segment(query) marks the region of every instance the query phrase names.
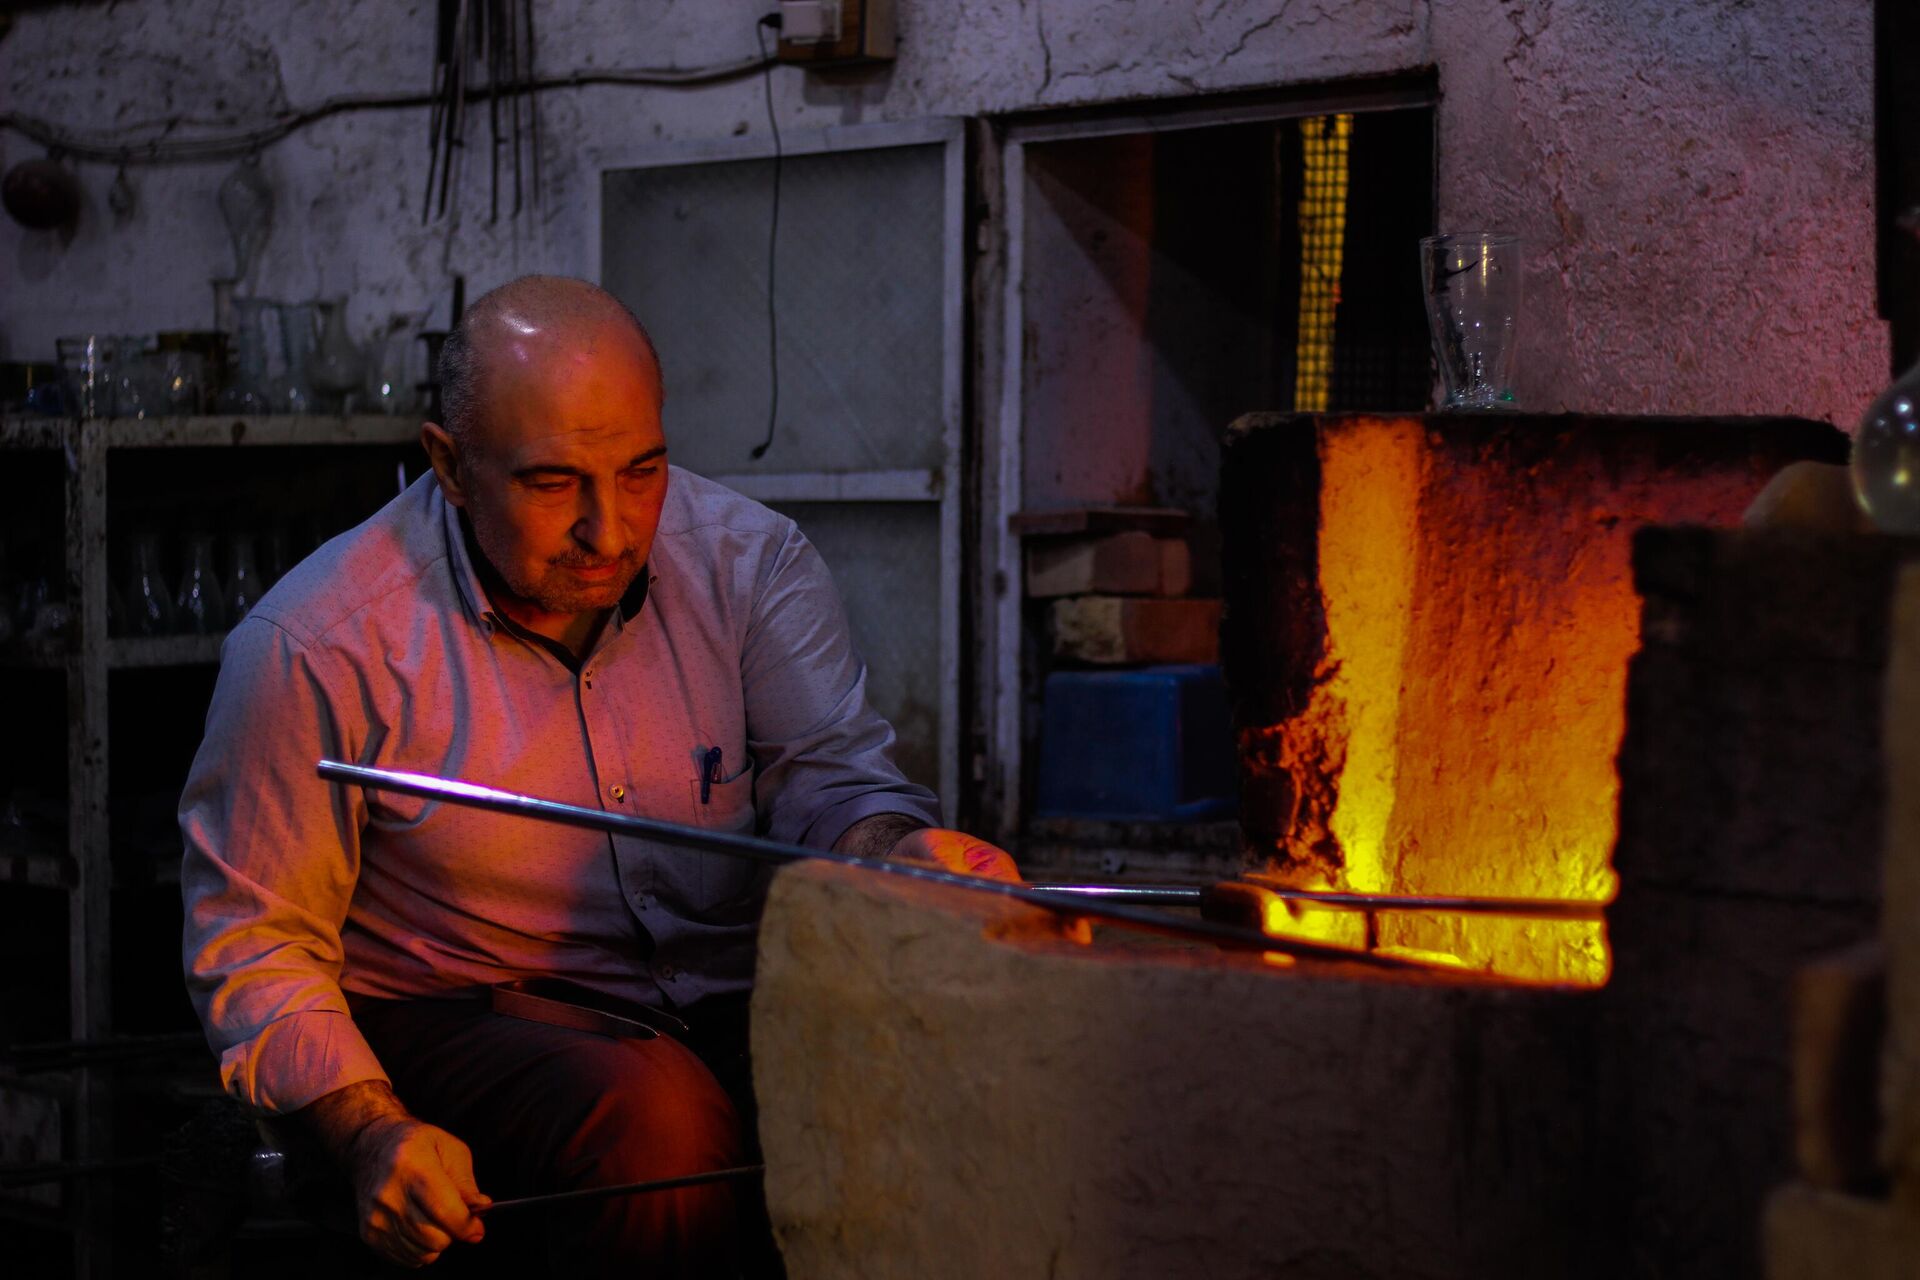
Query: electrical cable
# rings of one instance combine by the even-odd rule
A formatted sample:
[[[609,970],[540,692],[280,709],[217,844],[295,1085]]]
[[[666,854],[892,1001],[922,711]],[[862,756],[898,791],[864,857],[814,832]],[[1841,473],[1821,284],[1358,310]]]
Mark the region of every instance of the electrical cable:
[[[87,134],[32,116],[15,112],[0,113],[0,128],[11,129],[67,157],[112,163],[153,165],[208,162],[246,156],[302,128],[337,114],[354,111],[407,109],[433,106],[441,96],[429,93],[341,95],[301,109],[284,112],[273,123],[242,132],[197,138],[170,138],[171,132],[194,121],[187,117],[175,117],[133,127],[160,130],[160,136],[128,142],[123,134]],[[764,55],[705,68],[643,68],[576,71],[558,75],[527,77],[497,86],[501,92],[525,94],[602,85],[677,87],[708,84],[753,74],[772,65]]]
[[[764,85],[766,108],[774,145],[774,160],[768,254],[767,287],[767,305],[769,340],[770,398],[765,439],[751,451],[751,457],[757,461],[766,454],[774,439],[779,402],[778,331],[775,288],[782,171],[782,148],[772,92],[772,68],[778,60],[767,56],[764,35],[766,28],[780,29],[782,18],[776,13],[763,16],[756,25],[755,32],[765,70]]]

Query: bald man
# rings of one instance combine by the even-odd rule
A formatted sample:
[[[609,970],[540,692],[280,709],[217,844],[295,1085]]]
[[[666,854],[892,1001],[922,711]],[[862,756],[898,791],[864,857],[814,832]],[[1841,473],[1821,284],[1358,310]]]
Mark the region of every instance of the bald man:
[[[393,1261],[418,1266],[484,1238],[485,1192],[518,1195],[677,1176],[746,1160],[745,1003],[767,873],[756,865],[392,795],[328,787],[312,773],[319,757],[462,778],[571,802],[873,856],[913,857],[980,874],[1014,876],[1004,852],[937,826],[936,800],[893,766],[891,729],[866,703],[862,667],[825,566],[788,518],[668,464],[659,363],[643,327],[616,299],[581,281],[529,276],[486,295],[463,318],[442,354],[444,421],[421,432],[433,473],[287,574],[232,632],[181,809],[187,981],[232,1094],[312,1138],[352,1175],[364,1239]],[[728,1275],[738,1237],[733,1190],[713,1186],[601,1200],[553,1217],[532,1238],[555,1274]],[[681,1038],[617,1039],[498,1015],[485,997],[497,983],[559,977],[604,997],[676,1011],[693,1029]]]

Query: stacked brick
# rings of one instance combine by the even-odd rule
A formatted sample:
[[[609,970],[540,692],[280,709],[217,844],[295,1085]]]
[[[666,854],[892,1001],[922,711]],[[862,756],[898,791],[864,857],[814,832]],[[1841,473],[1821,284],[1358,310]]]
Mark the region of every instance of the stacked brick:
[[[1220,601],[1194,596],[1194,561],[1183,512],[1153,508],[1097,508],[1015,517],[1014,528],[1025,540],[1027,597],[1047,601],[1048,631],[1056,658],[1105,666],[1162,663],[1211,663],[1217,661]]]

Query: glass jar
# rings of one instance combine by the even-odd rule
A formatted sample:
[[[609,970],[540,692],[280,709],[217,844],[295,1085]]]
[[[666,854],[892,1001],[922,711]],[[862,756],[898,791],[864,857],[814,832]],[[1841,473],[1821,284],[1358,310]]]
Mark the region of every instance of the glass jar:
[[[267,311],[273,304],[261,299],[230,299],[233,315],[229,375],[215,402],[218,412],[245,415],[256,415],[268,412],[268,381],[269,347],[267,327]]]

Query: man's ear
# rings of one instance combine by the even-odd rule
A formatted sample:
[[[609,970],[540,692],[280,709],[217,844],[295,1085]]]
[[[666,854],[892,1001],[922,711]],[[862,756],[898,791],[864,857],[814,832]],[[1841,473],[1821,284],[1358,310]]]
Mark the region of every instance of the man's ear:
[[[439,424],[427,422],[422,425],[421,440],[446,500],[455,507],[463,507],[466,499],[459,478],[459,447],[447,430]]]

